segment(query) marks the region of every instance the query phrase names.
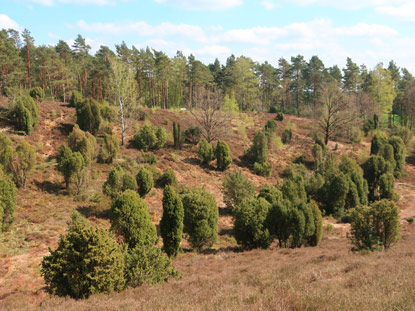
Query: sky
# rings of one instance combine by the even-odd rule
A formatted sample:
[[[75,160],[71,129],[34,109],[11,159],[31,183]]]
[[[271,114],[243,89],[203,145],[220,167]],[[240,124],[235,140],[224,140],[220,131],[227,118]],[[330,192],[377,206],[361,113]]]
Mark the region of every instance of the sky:
[[[114,49],[114,45],[125,41],[127,45],[139,48],[150,47],[174,56],[179,49],[186,55],[194,54],[196,58],[207,64],[213,62],[217,57],[223,64],[230,55],[251,57],[255,61],[262,62],[267,61],[276,67],[279,58],[284,57],[289,60],[291,56],[303,55],[307,61],[314,55],[319,56],[327,67],[336,64],[342,69],[345,65],[347,57],[351,57],[354,62],[365,65],[370,69],[382,61],[386,66],[392,58],[401,67],[405,67],[415,74],[415,0],[260,0],[256,1],[250,0],[0,0],[0,28],[11,28],[21,31],[25,28],[29,29],[37,45],[54,45],[61,39],[71,44],[78,34],[82,35],[91,47],[90,53],[94,54],[102,44]]]

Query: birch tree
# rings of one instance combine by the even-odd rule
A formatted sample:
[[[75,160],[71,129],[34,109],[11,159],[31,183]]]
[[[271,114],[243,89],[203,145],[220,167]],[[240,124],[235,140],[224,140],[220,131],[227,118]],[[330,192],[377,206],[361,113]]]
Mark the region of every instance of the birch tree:
[[[120,113],[121,126],[122,130],[121,145],[124,145],[125,141],[125,133],[129,123],[128,121],[132,114],[136,110],[137,84],[135,78],[135,71],[133,66],[116,58],[110,58],[111,71],[112,71],[110,83],[112,96],[115,102],[120,108],[119,115]]]

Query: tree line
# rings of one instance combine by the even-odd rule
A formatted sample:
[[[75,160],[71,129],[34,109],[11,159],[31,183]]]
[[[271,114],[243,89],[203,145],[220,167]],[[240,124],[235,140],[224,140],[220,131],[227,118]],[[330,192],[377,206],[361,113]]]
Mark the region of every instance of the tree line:
[[[401,125],[413,126],[415,113],[415,83],[413,75],[405,68],[399,68],[393,60],[386,66],[380,63],[370,71],[365,65],[358,66],[351,58],[347,58],[346,65],[342,70],[336,65],[327,68],[318,56],[314,56],[308,61],[301,55],[294,56],[290,59],[280,58],[276,67],[266,61],[262,63],[256,62],[245,56],[236,57],[231,54],[223,65],[218,59],[207,65],[198,60],[192,55],[186,57],[179,50],[174,57],[167,56],[164,52],[149,48],[128,47],[125,42],[115,46],[115,52],[106,46],[101,46],[95,55],[91,55],[91,48],[80,34],[71,46],[61,39],[55,46],[35,45],[35,40],[26,28],[20,35],[19,31],[2,29],[0,33],[0,89],[4,95],[12,89],[30,89],[36,86],[40,88],[53,100],[68,101],[73,91],[77,90],[85,97],[89,97],[101,101],[116,102],[125,97],[115,96],[113,90],[119,68],[111,65],[111,59],[118,59],[134,79],[133,87],[128,88],[136,103],[143,106],[164,108],[179,107],[194,107],[198,98],[205,89],[219,89],[224,96],[224,107],[235,107],[240,110],[279,111],[301,115],[313,115],[320,110],[334,88],[326,85],[336,85],[364,118],[374,112],[398,115]]]

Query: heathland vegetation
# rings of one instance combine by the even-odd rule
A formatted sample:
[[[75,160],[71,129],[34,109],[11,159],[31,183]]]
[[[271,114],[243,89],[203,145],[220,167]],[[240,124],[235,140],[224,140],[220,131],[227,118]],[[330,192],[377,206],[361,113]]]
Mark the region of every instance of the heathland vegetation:
[[[13,294],[27,295],[27,306],[54,309],[66,296],[67,310],[90,300],[96,306],[99,293],[124,292],[108,296],[115,309],[124,304],[118,295],[127,295],[126,308],[133,308],[135,298],[128,293],[138,291],[156,299],[151,289],[163,286],[170,291],[157,303],[162,308],[180,309],[179,301],[168,302],[177,292],[167,285],[172,282],[189,293],[196,277],[208,278],[201,258],[217,261],[213,279],[241,267],[227,285],[236,290],[244,289],[248,296],[216,297],[231,309],[248,308],[273,309],[273,303],[293,310],[322,308],[316,297],[328,290],[334,298],[338,290],[319,281],[337,278],[329,271],[309,272],[329,262],[331,267],[344,267],[339,256],[349,259],[339,278],[354,270],[362,271],[377,250],[379,264],[393,262],[401,256],[414,220],[413,189],[413,130],[415,111],[415,80],[409,71],[391,61],[386,69],[381,63],[371,70],[357,66],[349,57],[343,70],[336,66],[326,68],[317,55],[307,61],[300,55],[287,60],[280,58],[277,68],[268,63],[255,63],[250,58],[230,56],[222,66],[219,61],[206,65],[190,56],[186,59],[180,51],[172,59],[161,51],[116,45],[116,53],[103,46],[93,57],[83,37],[79,35],[71,49],[63,40],[53,47],[36,46],[27,29],[20,35],[14,30],[1,30],[0,35],[1,100],[0,169],[0,206],[1,254],[6,268],[3,296],[10,309],[20,304]],[[379,274],[372,278],[366,270],[344,285],[350,295],[361,290],[368,295],[400,287],[390,278],[378,286]],[[259,273],[260,257],[286,256],[312,256],[309,261],[299,260],[301,267],[284,275],[279,262],[273,271],[265,260]],[[8,259],[32,270],[26,292],[9,284],[18,271]],[[201,293],[196,296],[182,294],[195,305],[182,301],[182,308],[216,309],[201,302],[212,292],[197,280]],[[403,294],[383,309],[405,308],[415,296],[412,290],[399,288]],[[306,286],[294,281],[302,270],[304,282],[317,284],[306,298],[296,299]],[[255,279],[244,261],[256,256]],[[358,296],[349,303],[356,308],[368,298]],[[338,296],[331,306],[344,305]],[[263,288],[254,295],[248,287]],[[408,286],[411,278],[403,277],[402,282]],[[406,268],[414,263],[407,258]]]

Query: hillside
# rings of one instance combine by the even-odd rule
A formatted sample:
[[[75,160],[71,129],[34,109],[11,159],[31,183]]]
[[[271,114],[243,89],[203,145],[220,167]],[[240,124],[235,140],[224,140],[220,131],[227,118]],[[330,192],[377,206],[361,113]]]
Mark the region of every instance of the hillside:
[[[149,123],[165,127],[169,134],[168,146],[156,152],[158,160],[156,166],[161,170],[171,167],[176,172],[179,184],[204,188],[215,196],[220,209],[219,230],[219,241],[213,248],[200,254],[184,251],[174,261],[174,265],[185,275],[181,281],[172,281],[152,287],[146,286],[108,295],[99,295],[83,301],[51,297],[45,292],[39,265],[42,258],[49,253],[48,248],[55,248],[60,235],[66,232],[66,224],[72,212],[77,210],[94,223],[104,226],[110,225],[107,217],[110,201],[102,195],[102,202],[93,202],[94,195],[100,193],[112,165],[94,163],[86,192],[76,197],[68,193],[64,186],[62,177],[56,171],[56,157],[59,146],[65,143],[75,121],[75,110],[57,102],[42,102],[39,123],[27,139],[36,148],[38,163],[27,187],[19,190],[15,222],[11,231],[0,235],[0,307],[6,310],[24,309],[59,310],[273,310],[412,310],[415,300],[413,281],[415,274],[414,228],[405,221],[406,217],[415,216],[415,161],[409,155],[405,167],[407,174],[396,183],[396,191],[401,195],[400,206],[402,223],[401,242],[388,252],[352,254],[347,237],[348,225],[335,223],[334,219],[324,218],[324,238],[318,248],[280,249],[273,245],[269,250],[240,252],[232,235],[232,218],[224,203],[221,188],[222,182],[228,172],[199,167],[196,147],[187,145],[181,150],[172,149],[172,121],[180,122],[183,129],[195,124],[192,116],[187,111],[147,110],[149,118],[145,121],[133,120],[127,135],[128,139],[133,135],[137,124]],[[270,150],[270,160],[273,165],[273,177],[265,178],[255,175],[239,159],[250,145],[254,132],[276,115],[261,113],[244,113],[233,116],[231,129],[224,138],[229,144],[233,160],[231,171],[238,169],[259,188],[263,184],[275,184],[286,165],[302,154],[311,159],[312,131],[315,124],[312,120],[290,116],[278,123],[277,134],[289,123],[295,126],[292,143]],[[360,162],[369,156],[369,141],[365,139],[359,144],[330,143],[329,148],[340,154],[353,154]],[[145,199],[155,225],[159,223],[162,212],[162,189],[156,188]],[[117,160],[129,166],[133,172],[137,171],[140,152],[128,145],[122,148]],[[9,131],[11,127],[5,120],[0,119],[1,131]],[[7,101],[1,97],[0,107],[7,108]],[[15,142],[21,141],[22,136],[11,135]],[[120,129],[116,127],[113,132],[119,136]],[[334,230],[326,226],[333,223]]]

